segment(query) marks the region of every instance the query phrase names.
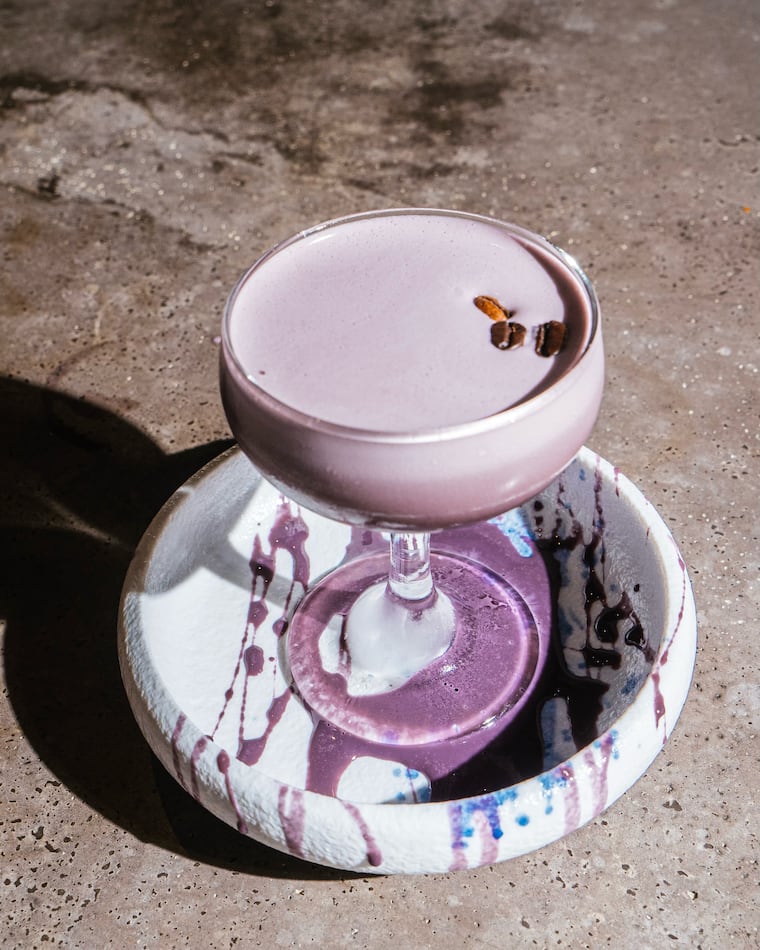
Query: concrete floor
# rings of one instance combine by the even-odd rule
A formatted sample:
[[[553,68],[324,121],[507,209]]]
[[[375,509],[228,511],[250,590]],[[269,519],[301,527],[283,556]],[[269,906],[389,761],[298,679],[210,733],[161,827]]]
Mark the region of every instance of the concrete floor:
[[[0,717],[0,944],[4,947],[395,947],[747,948],[760,946],[758,831],[760,652],[758,637],[758,290],[760,9],[753,0],[654,0],[362,2],[146,0],[11,0],[0,7],[0,172],[3,269],[0,273],[1,603],[5,661]],[[692,692],[674,735],[643,779],[608,812],[577,833],[521,860],[451,876],[363,878],[322,870],[261,848],[209,817],[156,764],[133,723],[119,680],[114,637],[119,590],[132,550],[153,513],[176,486],[230,439],[217,394],[218,331],[225,293],[257,253],[295,230],[340,213],[393,205],[436,205],[495,214],[544,232],[575,254],[596,282],[605,315],[608,380],[604,408],[589,444],[638,483],[671,526],[691,572],[700,616],[700,649]]]

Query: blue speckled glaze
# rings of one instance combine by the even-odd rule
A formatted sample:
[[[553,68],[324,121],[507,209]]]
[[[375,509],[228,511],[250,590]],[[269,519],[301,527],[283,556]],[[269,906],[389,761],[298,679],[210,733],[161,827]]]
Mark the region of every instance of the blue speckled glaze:
[[[604,754],[609,753],[613,759],[618,759],[620,755],[620,750],[618,742],[618,730],[612,729],[603,737],[596,740],[592,743],[593,748],[597,750],[601,750]]]
[[[497,516],[490,520],[491,524],[495,525],[509,540],[517,553],[522,557],[527,558],[533,557],[536,552],[534,544],[536,537],[535,533],[529,524],[523,509],[513,509]]]
[[[517,801],[518,793],[515,788],[507,788],[490,794],[460,801],[456,801],[451,804],[451,814],[453,833],[452,848],[461,850],[468,847],[469,840],[473,838],[475,834],[474,816],[481,813],[486,819],[493,840],[499,840],[504,834],[501,824],[499,809],[504,803]]]
[[[554,795],[557,790],[564,791],[572,777],[572,773],[565,767],[558,767],[543,774],[538,779],[542,787],[542,793],[546,803],[544,811],[546,815],[552,814],[554,810]]]
[[[415,785],[416,780],[420,778],[421,774],[417,769],[407,767],[395,766],[392,771],[394,778],[401,779],[405,789],[397,791],[395,799],[398,803],[406,803],[410,802],[425,803],[431,801],[431,790],[429,785],[425,784],[421,784]]]
[[[634,694],[638,691],[646,677],[643,673],[639,674],[631,673],[628,676],[621,690],[622,695],[629,695]]]

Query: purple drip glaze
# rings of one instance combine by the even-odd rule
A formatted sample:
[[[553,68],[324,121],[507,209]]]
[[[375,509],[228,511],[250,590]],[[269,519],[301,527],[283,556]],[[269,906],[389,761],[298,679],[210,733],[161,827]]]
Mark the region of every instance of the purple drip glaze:
[[[278,800],[278,813],[288,849],[291,853],[299,857],[303,857],[303,840],[305,824],[305,809],[302,790],[286,786],[282,786],[279,791]]]
[[[179,751],[179,741],[187,718],[184,713],[180,713],[175,724],[171,739],[172,760],[175,774],[182,787],[187,791],[187,784],[182,771],[181,762]]]
[[[599,464],[594,475],[595,519],[590,541],[585,542],[583,526],[574,515],[565,497],[566,488],[562,477],[558,482],[557,507],[555,528],[549,537],[540,537],[537,543],[552,576],[552,602],[556,605],[560,587],[560,574],[556,555],[580,549],[586,576],[583,605],[586,619],[586,637],[582,652],[587,670],[606,667],[616,671],[621,667],[622,655],[619,649],[621,622],[632,621],[622,636],[623,644],[639,649],[648,664],[653,664],[655,655],[627,591],[623,591],[615,602],[610,604],[604,577],[605,557],[603,532],[606,525],[601,500],[603,484]],[[566,700],[573,739],[577,749],[583,748],[599,735],[598,721],[603,710],[602,698],[609,688],[602,680],[575,676],[568,669],[560,647],[554,650],[555,696],[561,696]],[[562,510],[571,518],[569,526],[562,530]]]
[[[660,674],[659,670],[654,670],[651,677],[654,689],[654,713],[656,726],[659,726],[661,719],[664,719],[666,710],[664,699],[660,687]],[[667,724],[665,723],[663,742],[667,734]]]
[[[293,567],[291,583],[282,608],[282,614],[273,623],[272,628],[279,637],[287,628],[287,619],[297,584],[307,588],[309,577],[309,561],[305,549],[308,527],[298,511],[294,513],[287,499],[281,498],[273,524],[268,534],[269,554],[265,552],[260,534],[255,536],[249,566],[251,571],[252,587],[245,628],[232,677],[210,738],[214,738],[228,710],[241,669],[245,669],[238,727],[238,758],[249,765],[256,764],[263,753],[269,736],[283,715],[291,694],[289,689],[278,695],[274,695],[266,712],[267,726],[262,736],[250,738],[245,737],[246,711],[249,686],[253,682],[258,689],[258,679],[264,673],[265,661],[263,649],[255,642],[257,633],[269,615],[266,598],[275,574],[276,555],[279,548],[291,554]]]
[[[266,712],[267,726],[263,734],[259,737],[248,739],[243,738],[240,742],[237,757],[247,765],[253,765],[258,762],[265,749],[267,741],[273,730],[282,717],[292,693],[288,690],[274,697]]]
[[[356,823],[364,840],[367,851],[367,859],[370,865],[374,867],[379,867],[382,863],[382,855],[377,843],[371,834],[367,825],[361,813],[357,807],[350,802],[344,801],[343,806]]]
[[[246,672],[247,676],[257,676],[263,671],[264,665],[264,653],[261,647],[254,644],[248,647],[244,652],[244,656]]]
[[[565,834],[569,833],[580,825],[581,815],[580,795],[573,766],[569,762],[557,767],[563,781],[565,809]]]
[[[207,745],[209,740],[207,736],[202,736],[196,741],[191,754],[191,766],[190,770],[191,788],[191,795],[198,801],[200,801],[200,791],[198,782],[197,769],[199,760]]]
[[[237,817],[237,828],[243,834],[248,834],[248,827],[238,807],[229,773],[230,765],[230,760],[229,755],[225,750],[221,750],[217,757],[217,766],[219,770],[224,776],[227,795]]]
[[[593,787],[594,797],[593,814],[598,815],[606,808],[608,796],[608,773],[610,760],[615,754],[615,738],[613,734],[607,734],[601,741],[586,749],[584,756],[584,760],[593,778]],[[601,762],[597,763],[595,752],[600,751]]]

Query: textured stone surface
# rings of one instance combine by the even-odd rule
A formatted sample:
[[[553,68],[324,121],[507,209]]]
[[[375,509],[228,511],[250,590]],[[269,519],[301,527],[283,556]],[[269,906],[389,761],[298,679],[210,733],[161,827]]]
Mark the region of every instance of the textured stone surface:
[[[674,0],[559,2],[298,3],[290,0],[18,2],[0,8],[0,176],[3,267],[0,271],[1,596],[5,684],[0,709],[0,945],[11,947],[294,946],[480,946],[755,947],[758,941],[758,573],[758,155],[759,16],[752,0]],[[585,829],[529,857],[473,873],[415,878],[352,878],[299,863],[254,845],[206,814],[154,763],[131,718],[119,681],[113,641],[118,594],[132,548],[163,499],[230,438],[216,392],[217,334],[224,297],[241,270],[269,244],[310,223],[349,211],[405,204],[449,206],[501,216],[549,234],[585,264],[602,298],[609,372],[604,408],[589,444],[630,476],[656,504],[677,537],[694,582],[702,633],[694,686],[677,731],[645,777],[619,803]]]

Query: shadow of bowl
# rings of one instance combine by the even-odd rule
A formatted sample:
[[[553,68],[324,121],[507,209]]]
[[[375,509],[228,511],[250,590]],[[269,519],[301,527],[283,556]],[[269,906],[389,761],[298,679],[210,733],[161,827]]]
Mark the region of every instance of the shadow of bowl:
[[[136,427],[93,404],[14,380],[0,379],[0,430],[5,456],[0,475],[2,542],[0,549],[0,617],[4,622],[4,669],[10,703],[24,735],[49,770],[79,798],[136,837],[211,864],[272,876],[330,876],[327,872],[252,843],[212,817],[164,775],[141,736],[125,697],[117,660],[116,633],[120,589],[135,546],[157,509],[179,484],[230,445],[229,441],[215,442],[169,456]]]

